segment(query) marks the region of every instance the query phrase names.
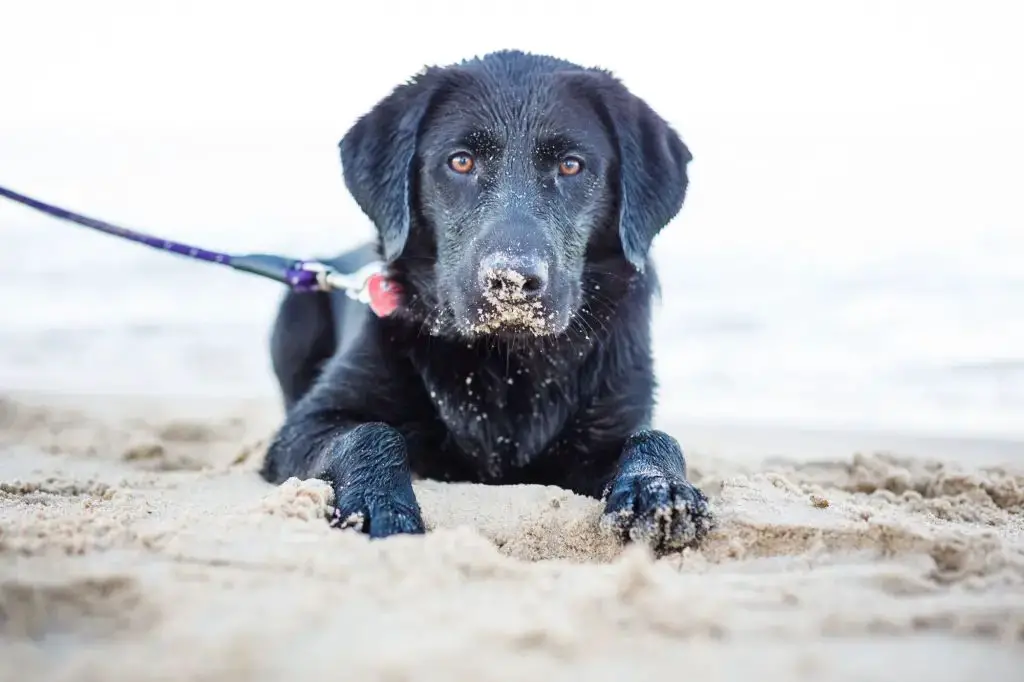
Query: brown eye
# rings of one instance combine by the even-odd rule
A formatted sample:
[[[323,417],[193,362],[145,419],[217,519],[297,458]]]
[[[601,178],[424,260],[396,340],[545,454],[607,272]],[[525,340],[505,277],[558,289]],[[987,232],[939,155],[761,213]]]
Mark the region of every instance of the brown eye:
[[[466,174],[472,171],[475,165],[473,157],[467,153],[457,153],[448,158],[448,164],[451,169],[460,174]]]
[[[566,157],[559,163],[559,174],[563,176],[573,176],[579,173],[582,169],[582,161],[575,157]]]

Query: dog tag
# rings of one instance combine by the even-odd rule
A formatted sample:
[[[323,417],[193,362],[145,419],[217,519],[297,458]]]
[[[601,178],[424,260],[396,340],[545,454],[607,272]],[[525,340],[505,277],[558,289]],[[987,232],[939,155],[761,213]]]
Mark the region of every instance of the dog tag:
[[[374,313],[380,317],[386,317],[396,310],[399,305],[400,290],[397,285],[389,281],[383,273],[375,273],[369,276],[366,284],[370,306]]]

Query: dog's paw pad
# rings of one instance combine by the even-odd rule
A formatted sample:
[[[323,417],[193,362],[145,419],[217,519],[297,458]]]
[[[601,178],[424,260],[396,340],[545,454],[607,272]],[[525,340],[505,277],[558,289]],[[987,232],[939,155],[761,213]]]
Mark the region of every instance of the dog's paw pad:
[[[646,543],[658,552],[672,552],[700,543],[715,526],[715,519],[705,494],[686,480],[671,480],[661,476],[634,476],[615,481],[607,498],[602,524],[605,529],[616,534],[624,541]]]

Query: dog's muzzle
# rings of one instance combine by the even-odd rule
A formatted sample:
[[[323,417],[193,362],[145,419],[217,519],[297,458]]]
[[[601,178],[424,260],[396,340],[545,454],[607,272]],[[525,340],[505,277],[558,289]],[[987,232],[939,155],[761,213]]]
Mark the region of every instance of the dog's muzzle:
[[[472,331],[479,333],[491,333],[505,330],[532,333],[538,335],[549,333],[550,323],[555,314],[547,308],[546,296],[549,286],[549,266],[546,260],[536,255],[511,255],[499,252],[495,252],[483,257],[477,271],[477,284],[479,303],[470,313]]]

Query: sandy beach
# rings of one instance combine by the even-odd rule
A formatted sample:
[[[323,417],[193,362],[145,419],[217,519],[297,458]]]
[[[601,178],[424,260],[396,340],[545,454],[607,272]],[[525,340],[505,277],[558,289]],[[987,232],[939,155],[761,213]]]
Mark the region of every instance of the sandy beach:
[[[276,488],[261,481],[255,471],[279,413],[273,401],[178,401],[27,394],[3,397],[0,457],[0,678],[14,680],[273,680],[322,678],[389,680],[657,679],[770,680],[1017,680],[1024,663],[1024,475],[1016,463],[979,465],[982,444],[962,443],[941,459],[853,449],[839,457],[758,458],[740,429],[731,436],[743,458],[691,450],[693,476],[709,493],[722,524],[701,549],[655,560],[639,547],[623,548],[598,530],[599,503],[553,488],[416,483],[429,535],[374,542],[324,523],[330,492],[321,482],[292,480]],[[697,429],[695,439],[728,453],[728,435]],[[789,451],[808,454],[807,440],[790,433]]]
[[[600,502],[553,488],[415,483],[429,533],[377,542],[327,526],[328,490],[315,480],[269,486],[257,474],[265,442],[282,419],[266,346],[281,286],[102,236],[0,200],[0,682],[358,682],[625,682],[1020,682],[1024,677],[1024,210],[1021,200],[1024,103],[1015,87],[1024,47],[1007,3],[684,3],[669,10],[661,3],[356,3],[159,3],[66,1],[10,4],[0,16],[0,62],[6,64],[0,112],[0,185],[117,224],[217,251],[324,258],[373,236],[340,175],[336,142],[384,93],[422,68],[509,46],[609,68],[682,132],[695,157],[685,208],[654,244],[663,293],[651,328],[659,386],[657,420],[687,451],[691,477],[707,492],[721,524],[701,548],[655,560],[640,547],[621,547],[599,531]]]

